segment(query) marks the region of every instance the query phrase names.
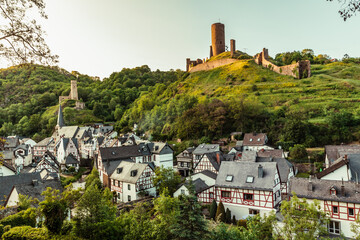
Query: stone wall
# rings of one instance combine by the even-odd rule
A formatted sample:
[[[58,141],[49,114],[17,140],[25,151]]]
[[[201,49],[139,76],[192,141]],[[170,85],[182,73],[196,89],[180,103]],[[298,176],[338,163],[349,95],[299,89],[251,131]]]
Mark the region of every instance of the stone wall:
[[[269,59],[268,54],[268,49],[264,48],[263,51],[255,56],[255,61],[257,64],[270,69],[271,70],[280,74],[285,75],[291,76],[298,79],[307,78],[311,76],[311,68],[310,61],[308,60],[303,60],[298,62],[294,64],[283,66],[278,66],[272,63],[267,59]]]
[[[234,59],[226,58],[228,59],[221,59],[213,61],[203,63],[190,68],[189,67],[189,71],[190,73],[200,71],[204,71],[209,70],[222,66],[233,63],[238,61],[240,60]]]

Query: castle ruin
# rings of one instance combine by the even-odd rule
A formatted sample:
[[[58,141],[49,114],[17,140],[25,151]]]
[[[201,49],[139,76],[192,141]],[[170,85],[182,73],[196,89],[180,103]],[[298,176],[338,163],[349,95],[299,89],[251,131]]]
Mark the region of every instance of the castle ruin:
[[[77,84],[77,80],[71,80],[71,88],[69,96],[59,96],[59,104],[61,104],[61,101],[69,99],[70,100],[75,100],[75,109],[84,109],[85,107],[85,103],[80,101],[79,101],[78,97]]]
[[[209,58],[210,57],[216,56],[224,52],[225,52],[225,25],[221,23],[215,23],[211,25],[211,42]],[[189,72],[196,66],[201,64],[205,64],[207,62],[208,58],[201,60],[203,59],[192,60],[188,57],[186,60],[186,71]],[[235,50],[235,40],[231,38],[230,42],[231,52],[231,56],[234,56]],[[219,64],[211,64],[208,66],[200,67],[199,69],[209,68],[209,66],[211,70],[213,65],[216,67]]]
[[[278,66],[269,61],[269,58],[268,49],[264,48],[262,52],[255,55],[255,61],[257,64],[270,69],[271,70],[280,74],[285,75],[291,76],[298,79],[307,78],[311,77],[311,65],[309,60],[302,60],[290,65],[282,66]]]

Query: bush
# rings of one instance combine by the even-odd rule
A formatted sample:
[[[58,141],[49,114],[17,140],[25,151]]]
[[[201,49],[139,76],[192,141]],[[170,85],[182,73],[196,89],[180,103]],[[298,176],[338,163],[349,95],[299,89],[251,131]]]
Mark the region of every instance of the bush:
[[[211,206],[210,207],[210,218],[214,220],[215,220],[216,213],[217,211],[217,204],[215,200],[215,198],[212,202]]]
[[[232,219],[231,218],[231,212],[227,207],[225,215],[226,217],[226,223],[230,224]]]
[[[72,166],[68,168],[68,171],[72,173],[75,172],[75,167]]]
[[[247,229],[247,220],[243,220],[245,219],[241,220],[238,220],[237,224],[239,227],[243,227]]]
[[[50,238],[46,229],[42,228],[33,228],[29,226],[22,226],[20,227],[15,227],[11,229],[7,232],[2,235],[2,239],[5,240],[32,240],[46,240],[50,239]]]
[[[220,222],[225,222],[226,220],[226,215],[223,203],[221,202],[220,202],[217,208],[216,215],[216,220]]]
[[[290,150],[289,154],[292,159],[299,160],[303,160],[307,159],[308,154],[307,153],[306,149],[303,145],[299,144],[294,145],[296,146],[290,148]]]
[[[0,219],[0,224],[5,225],[3,226],[10,225],[11,227],[22,226],[28,226],[35,227],[36,223],[36,215],[37,217],[36,209],[34,208],[29,208],[29,209],[22,211],[4,218],[1,221]]]

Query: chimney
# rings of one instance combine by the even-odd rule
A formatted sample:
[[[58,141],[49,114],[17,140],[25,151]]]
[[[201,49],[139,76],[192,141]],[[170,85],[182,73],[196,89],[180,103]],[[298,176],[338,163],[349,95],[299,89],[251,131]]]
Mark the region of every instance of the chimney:
[[[313,191],[313,186],[311,176],[310,174],[309,178],[308,187],[308,191]]]
[[[33,186],[38,186],[38,180],[34,179],[32,181]]]
[[[346,153],[344,156],[345,161],[346,160],[348,160],[348,157]]]
[[[341,192],[341,196],[345,197],[345,188],[343,178],[342,179]]]
[[[220,165],[220,155],[221,154],[217,153],[216,154],[217,163]]]
[[[258,169],[258,176],[259,178],[263,178],[264,172],[263,173],[263,168],[261,164],[259,164]]]

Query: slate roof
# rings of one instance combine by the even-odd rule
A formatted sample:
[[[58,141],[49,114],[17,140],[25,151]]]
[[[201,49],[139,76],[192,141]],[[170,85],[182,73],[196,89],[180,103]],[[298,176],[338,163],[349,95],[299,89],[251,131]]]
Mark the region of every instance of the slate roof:
[[[172,153],[173,151],[171,147],[167,143],[159,142],[151,142],[146,144],[148,145],[152,153],[159,154],[161,153],[162,154]]]
[[[75,157],[74,157],[72,153],[71,153],[65,158],[65,162],[66,166],[68,164],[79,164],[79,163]]]
[[[245,161],[254,162],[256,161],[257,154],[256,151],[244,151],[243,153],[242,151],[241,160],[241,161]]]
[[[61,183],[58,179],[51,179],[53,180],[39,181],[38,179],[38,185],[33,186],[35,185],[31,182],[31,183],[15,184],[14,186],[19,195],[20,194],[25,195],[33,198],[37,198],[40,202],[44,200],[45,197],[41,195],[43,191],[44,191],[49,187],[62,191],[63,189]]]
[[[53,138],[49,137],[47,138],[46,138],[36,144],[35,146],[47,146],[52,139]]]
[[[4,147],[7,148],[16,148],[19,144],[19,138],[17,137],[13,137],[9,138],[5,138],[5,142],[6,140]]]
[[[349,162],[349,166],[351,174],[351,181],[358,182],[359,182],[360,174],[360,154],[349,154],[347,157]]]
[[[132,157],[142,156],[146,155],[147,156],[151,155],[151,153],[148,147],[144,144],[143,144],[138,145],[124,146],[117,147],[101,148],[99,149],[102,161],[112,160],[127,159],[131,158]]]
[[[194,155],[201,155],[207,153],[220,151],[220,147],[219,144],[200,144],[193,152]]]
[[[61,136],[65,138],[71,138],[75,137],[77,132],[78,132],[79,128],[78,126],[65,126],[61,128],[58,131],[59,136],[61,137]]]
[[[252,162],[223,162],[220,167],[218,175],[216,179],[216,186],[220,187],[224,187],[244,189],[260,190],[271,191],[273,190],[275,174],[277,173],[277,162],[264,162],[260,163]],[[263,177],[261,178],[258,177],[258,168],[260,164],[263,168]],[[254,181],[251,183],[246,183],[247,176],[251,176],[254,177]],[[226,177],[232,174],[233,178],[231,182],[226,181]]]
[[[265,157],[282,158],[283,156],[283,150],[281,149],[275,149],[271,150],[261,150],[257,152],[257,156],[260,157]]]
[[[100,136],[102,137],[97,137],[97,141],[100,147],[101,144],[102,146],[103,140],[104,142],[105,137],[104,137]]]
[[[57,125],[58,126],[61,128],[65,126],[65,122],[64,122],[62,110],[61,103],[59,103],[59,108],[58,112]]]
[[[291,167],[294,172],[294,165],[284,158],[270,158],[272,157],[266,158],[262,157],[258,157],[256,160],[256,162],[276,162],[277,164],[278,170],[280,175],[280,179],[282,183],[286,183],[288,181],[288,177],[290,172]]]
[[[267,142],[267,138],[265,133],[247,133],[244,135],[243,144],[245,146],[261,146],[266,144]]]
[[[339,158],[342,157],[347,154],[360,153],[360,145],[326,145],[325,148],[325,152],[330,164]]]
[[[204,154],[202,158],[200,160],[195,167],[200,164],[204,156],[206,156],[210,162],[217,171],[219,171],[220,165],[225,159],[223,153],[218,151],[219,152],[212,152]],[[217,158],[219,157],[219,163],[217,159]]]
[[[122,161],[116,168],[114,172],[112,173],[111,178],[116,180],[128,183],[136,183],[139,178],[144,171],[148,164],[131,162],[126,161]],[[131,171],[137,171],[136,175],[135,176],[131,176]],[[117,173],[116,169],[118,168],[122,168],[122,169],[121,173]]]
[[[15,173],[16,173],[16,169],[11,165],[5,161],[4,162],[3,160],[2,165]]]
[[[4,204],[6,199],[4,196],[5,194],[6,198],[10,193],[14,185],[25,184],[31,184],[32,180],[36,180],[40,181],[41,179],[40,173],[25,173],[17,175],[7,176],[0,177],[0,204],[2,205]]]
[[[194,181],[193,182],[193,183],[195,190],[196,193],[200,193],[210,187],[201,179],[199,178]]]
[[[203,174],[215,180],[217,176],[217,174],[209,170],[206,170],[199,172],[192,175],[193,176],[199,174]]]
[[[7,151],[4,151],[2,152],[4,160],[12,160],[14,156],[14,155],[13,151],[5,150]]]
[[[192,153],[195,149],[195,147],[190,147],[188,148],[177,155],[176,158],[183,158],[192,160]],[[187,155],[186,157],[184,154],[185,152]]]
[[[321,172],[317,173],[315,176],[319,179],[340,168],[343,166],[348,164],[348,160],[346,159],[341,158],[333,162],[333,164],[329,167],[325,169]]]
[[[344,202],[355,203],[360,203],[360,185],[352,182],[342,181],[327,180],[317,179],[312,179],[311,181],[312,187],[312,191],[309,190],[309,179],[303,178],[292,178],[290,181],[290,192],[294,191],[299,198],[303,198],[324,200]],[[335,187],[337,195],[330,195],[330,187]],[[342,183],[344,185],[345,192],[345,196],[342,196],[341,191],[341,187]]]

